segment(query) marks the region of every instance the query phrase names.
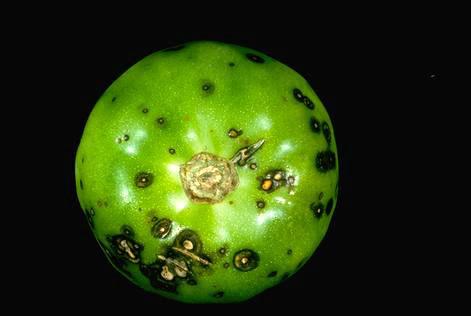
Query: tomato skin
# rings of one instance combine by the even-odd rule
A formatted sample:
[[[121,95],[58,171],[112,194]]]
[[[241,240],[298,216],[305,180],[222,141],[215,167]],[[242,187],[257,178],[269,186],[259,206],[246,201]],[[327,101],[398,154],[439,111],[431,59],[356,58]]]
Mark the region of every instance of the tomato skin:
[[[97,102],[87,122],[77,153],[75,167],[78,198],[95,236],[113,265],[126,277],[145,290],[185,302],[232,302],[245,300],[280,282],[298,270],[311,256],[325,235],[336,205],[339,169],[334,130],[326,109],[308,83],[295,71],[264,54],[247,48],[215,42],[191,42],[175,48],[156,52],[134,65],[112,84]],[[180,175],[180,168],[199,153],[209,153],[229,162],[241,150],[259,142],[264,142],[247,160],[234,164],[239,183],[217,203],[196,203],[185,192]]]

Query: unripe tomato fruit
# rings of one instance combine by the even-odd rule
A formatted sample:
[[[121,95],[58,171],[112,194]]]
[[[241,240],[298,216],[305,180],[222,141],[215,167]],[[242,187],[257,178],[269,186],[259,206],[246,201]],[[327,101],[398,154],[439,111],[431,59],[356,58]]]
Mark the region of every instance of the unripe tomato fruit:
[[[338,185],[338,157],[333,127],[327,111],[308,83],[295,71],[264,54],[247,48],[215,42],[193,42],[157,52],[135,64],[111,85],[98,101],[88,119],[76,156],[75,170],[78,198],[96,238],[111,263],[127,278],[145,290],[185,302],[232,302],[245,300],[281,282],[302,267],[313,253],[326,233],[336,205]]]

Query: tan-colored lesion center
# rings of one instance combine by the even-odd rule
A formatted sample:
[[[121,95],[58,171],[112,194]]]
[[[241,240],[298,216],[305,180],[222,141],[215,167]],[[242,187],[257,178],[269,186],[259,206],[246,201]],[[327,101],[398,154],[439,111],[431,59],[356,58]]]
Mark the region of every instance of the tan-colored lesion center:
[[[231,192],[237,187],[239,181],[236,169],[234,163],[224,158],[208,153],[203,152],[193,156],[191,160],[184,164],[180,168],[180,176],[184,190],[189,199],[196,203],[205,203],[212,204],[220,202]]]

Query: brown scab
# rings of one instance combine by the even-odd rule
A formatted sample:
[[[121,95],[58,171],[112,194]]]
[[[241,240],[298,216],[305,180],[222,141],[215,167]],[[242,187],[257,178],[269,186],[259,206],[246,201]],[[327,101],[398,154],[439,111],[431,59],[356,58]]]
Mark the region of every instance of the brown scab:
[[[153,183],[153,176],[151,173],[145,172],[139,172],[135,177],[135,183],[137,187],[141,188],[145,188],[149,186]]]
[[[249,249],[243,249],[239,251],[234,255],[234,259],[233,261],[234,265],[239,271],[246,272],[250,271],[258,267],[259,259],[259,257],[257,253]]]
[[[241,136],[243,132],[242,130],[238,130],[234,128],[232,128],[228,131],[227,135],[231,138],[236,138],[240,136],[240,134]]]
[[[283,185],[287,183],[286,178],[286,173],[282,170],[275,170],[267,173],[261,182],[261,189],[266,192],[270,193],[274,191]]]
[[[252,170],[256,170],[257,168],[257,164],[255,163],[250,163],[249,168]]]

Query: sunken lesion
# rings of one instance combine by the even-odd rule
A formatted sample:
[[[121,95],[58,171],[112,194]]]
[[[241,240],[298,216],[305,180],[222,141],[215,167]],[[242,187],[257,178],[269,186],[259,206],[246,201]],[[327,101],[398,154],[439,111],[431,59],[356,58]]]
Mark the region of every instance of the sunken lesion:
[[[237,270],[244,272],[247,272],[255,269],[258,267],[260,259],[258,254],[254,251],[250,249],[242,249],[235,254],[233,259],[233,263]]]
[[[247,59],[252,62],[256,63],[261,64],[265,63],[265,59],[258,55],[251,53],[247,53],[246,56]]]
[[[300,89],[296,88],[295,87],[292,91],[292,94],[296,101],[303,104],[306,107],[310,110],[314,110],[315,106],[315,105],[309,97],[303,94],[303,93]]]
[[[203,245],[197,233],[189,229],[185,229],[178,234],[175,238],[172,246],[168,247],[161,253],[157,255],[157,260],[149,264],[140,264],[140,271],[148,278],[150,283],[154,288],[174,293],[177,293],[178,286],[185,283],[191,286],[197,285],[197,273],[195,269],[201,266],[206,267],[210,266],[211,262],[210,258],[203,254]]]
[[[203,82],[201,86],[201,90],[202,90],[204,96],[208,96],[213,94],[215,91],[215,84],[211,81],[207,80],[203,80]]]
[[[139,188],[145,188],[153,184],[154,178],[153,174],[149,172],[139,172],[135,177],[134,181],[136,186]]]
[[[185,48],[185,45],[175,45],[177,46],[170,47],[162,50],[162,52],[172,52],[179,51]]]
[[[316,156],[315,163],[316,168],[319,172],[323,173],[327,172],[336,168],[336,156],[334,152],[328,149],[327,150],[318,152]]]

